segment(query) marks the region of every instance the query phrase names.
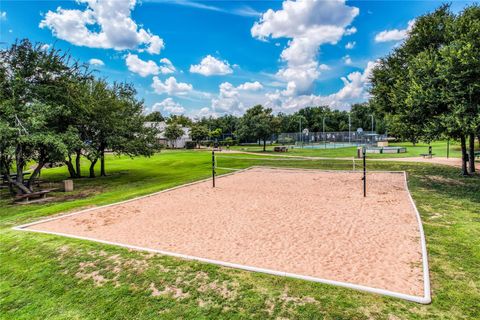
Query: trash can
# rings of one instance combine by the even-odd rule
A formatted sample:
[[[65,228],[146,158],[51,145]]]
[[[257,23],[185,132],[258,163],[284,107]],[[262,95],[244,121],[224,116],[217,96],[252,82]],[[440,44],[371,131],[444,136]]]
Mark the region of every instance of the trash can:
[[[363,156],[363,147],[357,147],[357,158],[362,158]]]
[[[64,180],[63,182],[63,186],[64,192],[69,192],[73,191],[74,187],[73,186],[73,180]]]

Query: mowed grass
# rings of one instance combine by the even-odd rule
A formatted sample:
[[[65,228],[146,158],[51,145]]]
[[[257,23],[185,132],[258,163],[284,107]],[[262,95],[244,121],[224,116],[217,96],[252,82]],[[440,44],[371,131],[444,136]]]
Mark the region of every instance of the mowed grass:
[[[301,146],[296,146],[292,149],[289,149],[288,155],[319,157],[353,157],[357,156],[357,147],[348,147],[324,149],[301,148]],[[407,147],[407,153],[391,154],[368,154],[368,157],[375,158],[390,158],[413,157],[418,157],[429,152],[429,144],[425,143],[418,143],[414,145],[411,143],[402,143],[391,143],[388,145],[392,146]],[[435,157],[447,157],[447,141],[435,141],[430,144]],[[236,146],[230,148],[233,150],[263,153],[263,146],[248,145],[246,146]],[[451,142],[448,156],[460,158],[461,156],[461,152],[460,145],[455,142]],[[273,146],[267,146],[266,153],[274,153]]]
[[[382,170],[407,170],[410,188],[423,220],[427,241],[432,282],[433,300],[431,305],[423,305],[337,287],[237,270],[164,256],[129,250],[113,246],[50,235],[15,231],[10,227],[57,213],[119,201],[211,176],[211,153],[194,151],[190,152],[166,152],[147,158],[109,157],[107,163],[107,177],[75,180],[75,191],[69,194],[55,193],[55,202],[22,206],[12,205],[4,192],[0,204],[0,319],[164,319],[192,318],[255,319],[278,318],[302,319],[480,319],[480,177],[461,177],[457,168],[411,163],[393,163],[371,162],[368,168]],[[274,161],[250,155],[223,155],[218,159],[219,167],[240,168],[256,165],[335,169],[350,169],[350,161]],[[66,168],[47,169],[41,174],[44,180],[54,183],[66,177]]]

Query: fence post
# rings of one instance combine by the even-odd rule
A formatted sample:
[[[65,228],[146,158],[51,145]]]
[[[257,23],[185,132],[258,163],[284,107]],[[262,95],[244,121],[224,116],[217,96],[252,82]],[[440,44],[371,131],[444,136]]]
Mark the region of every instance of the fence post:
[[[215,188],[215,173],[216,175],[215,168],[215,154],[213,149],[212,152],[212,180],[213,188]]]
[[[363,193],[365,198],[366,196],[366,147],[364,146],[362,151],[363,155],[363,179],[362,177],[363,183]]]

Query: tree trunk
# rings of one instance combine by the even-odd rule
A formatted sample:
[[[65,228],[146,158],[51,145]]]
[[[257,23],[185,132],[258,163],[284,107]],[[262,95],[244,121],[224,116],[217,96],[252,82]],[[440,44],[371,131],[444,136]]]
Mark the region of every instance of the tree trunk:
[[[75,158],[76,166],[76,177],[79,178],[82,176],[81,173],[81,150],[79,149],[80,150],[76,150],[76,160]]]
[[[14,180],[8,175],[6,175],[7,180],[9,184],[18,188],[17,194],[26,194],[31,193],[31,190],[26,187],[23,183],[19,183],[15,180]]]
[[[467,166],[467,161],[466,142],[466,137],[463,135],[462,134],[460,141],[461,139],[461,144],[462,162],[462,174],[464,175],[468,175]]]
[[[105,167],[105,153],[103,149],[101,152],[100,160],[101,168],[100,176],[106,176]]]
[[[263,151],[266,151],[266,139],[264,139],[263,142]]]
[[[471,174],[475,173],[475,154],[474,156],[475,148],[475,134],[473,133],[472,132],[469,136],[469,170]]]
[[[33,191],[32,186],[37,176],[39,176],[40,173],[42,168],[43,168],[46,162],[47,161],[41,161],[34,170],[30,177],[28,181],[28,185],[29,189]]]
[[[91,178],[95,178],[95,172],[94,168],[96,163],[98,159],[98,158],[92,161],[91,162],[89,170],[89,177]]]
[[[74,167],[72,163],[72,159],[70,155],[69,155],[67,160],[64,161],[67,166],[70,176],[70,178],[75,178],[76,176],[75,168]]]
[[[23,170],[25,163],[24,164],[23,153],[23,149],[21,145],[19,144],[16,148],[15,156],[16,160],[16,173],[17,175],[14,183],[13,183],[19,190],[19,194],[22,193],[31,193],[31,189],[30,191],[24,184]],[[13,182],[11,178],[8,176],[9,183]]]

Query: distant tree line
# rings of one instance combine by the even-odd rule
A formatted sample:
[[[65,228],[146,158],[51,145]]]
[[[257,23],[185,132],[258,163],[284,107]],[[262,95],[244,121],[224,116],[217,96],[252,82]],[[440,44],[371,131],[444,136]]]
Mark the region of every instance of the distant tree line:
[[[0,51],[0,174],[8,180],[12,193],[33,193],[33,183],[43,169],[47,164],[60,162],[66,164],[72,178],[82,177],[81,158],[84,157],[90,162],[89,177],[95,177],[95,165],[100,161],[100,175],[105,175],[105,152],[135,156],[149,156],[157,149],[156,130],[144,126],[143,102],[136,99],[135,87],[127,83],[116,83],[110,84],[105,80],[94,77],[86,65],[74,61],[68,54],[56,49],[46,49],[40,44],[33,44],[27,40],[22,40]],[[33,170],[28,179],[24,179],[24,172],[29,166]]]
[[[146,116],[149,121],[166,121],[169,134],[168,139],[180,137],[169,133],[175,132],[174,127],[178,125],[191,128],[190,137],[199,145],[201,141],[210,140],[249,142],[258,142],[264,144],[274,136],[283,133],[292,133],[299,132],[306,128],[311,132],[335,132],[362,129],[366,131],[375,131],[379,133],[385,133],[387,129],[383,116],[378,116],[373,108],[367,103],[352,105],[350,111],[335,110],[325,106],[307,107],[291,114],[280,113],[274,114],[272,109],[257,105],[247,110],[243,116],[225,115],[218,117],[204,117],[195,121],[183,115],[175,115],[165,118],[157,111]]]

